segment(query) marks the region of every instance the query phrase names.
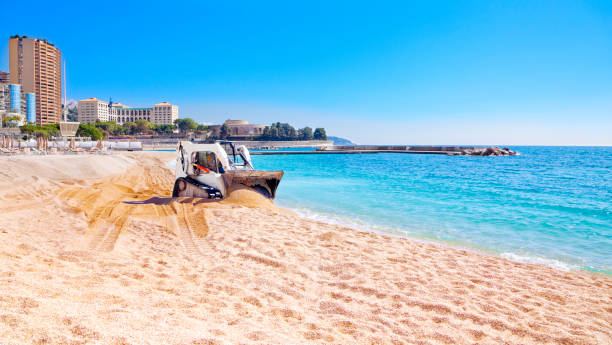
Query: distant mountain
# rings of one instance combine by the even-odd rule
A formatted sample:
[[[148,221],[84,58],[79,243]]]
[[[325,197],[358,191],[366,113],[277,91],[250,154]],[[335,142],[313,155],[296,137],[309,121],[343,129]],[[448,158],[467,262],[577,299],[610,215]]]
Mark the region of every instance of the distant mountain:
[[[332,136],[328,136],[328,140],[334,141],[333,142],[334,145],[343,146],[352,146],[357,145],[348,139]]]

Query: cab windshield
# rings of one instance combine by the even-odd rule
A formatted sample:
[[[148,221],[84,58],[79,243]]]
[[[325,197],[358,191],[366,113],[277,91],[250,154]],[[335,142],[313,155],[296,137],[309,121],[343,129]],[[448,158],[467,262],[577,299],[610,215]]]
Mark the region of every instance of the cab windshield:
[[[191,161],[195,166],[193,171],[197,173],[198,170],[203,170],[202,167],[211,171],[218,173],[222,167],[214,152],[206,151],[198,151],[192,153],[192,157]]]

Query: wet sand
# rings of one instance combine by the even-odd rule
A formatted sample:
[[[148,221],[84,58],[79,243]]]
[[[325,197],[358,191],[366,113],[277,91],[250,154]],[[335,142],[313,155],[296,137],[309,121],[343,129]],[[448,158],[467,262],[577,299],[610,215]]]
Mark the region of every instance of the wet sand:
[[[173,174],[165,167],[173,152],[142,152],[106,156],[0,157],[0,344],[206,344],[269,343],[292,344],[315,343],[352,344],[540,344],[612,344],[612,277],[600,274],[560,271],[544,266],[515,263],[502,258],[312,221],[299,217],[246,190],[237,191],[228,200],[218,203],[201,203],[187,198],[174,203],[167,199],[173,184]],[[153,203],[129,204],[123,201],[142,201],[157,197]]]

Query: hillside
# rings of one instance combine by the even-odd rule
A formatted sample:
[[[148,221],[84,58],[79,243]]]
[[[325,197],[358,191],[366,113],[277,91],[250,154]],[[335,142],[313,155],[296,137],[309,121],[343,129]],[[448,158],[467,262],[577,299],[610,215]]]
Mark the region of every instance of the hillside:
[[[329,140],[333,141],[334,145],[343,146],[352,146],[357,145],[351,141],[351,140],[343,138],[332,136],[328,136],[328,140]]]

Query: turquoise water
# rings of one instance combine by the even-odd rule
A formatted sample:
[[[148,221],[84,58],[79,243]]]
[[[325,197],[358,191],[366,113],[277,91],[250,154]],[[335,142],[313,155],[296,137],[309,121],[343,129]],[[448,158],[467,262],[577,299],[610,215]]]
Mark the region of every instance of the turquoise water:
[[[476,157],[399,154],[253,156],[257,169],[286,171],[277,193],[277,203],[310,217],[360,228],[419,237],[463,247],[495,252],[512,260],[546,264],[565,269],[582,269],[612,272],[612,147],[511,147],[522,154],[514,157]]]

